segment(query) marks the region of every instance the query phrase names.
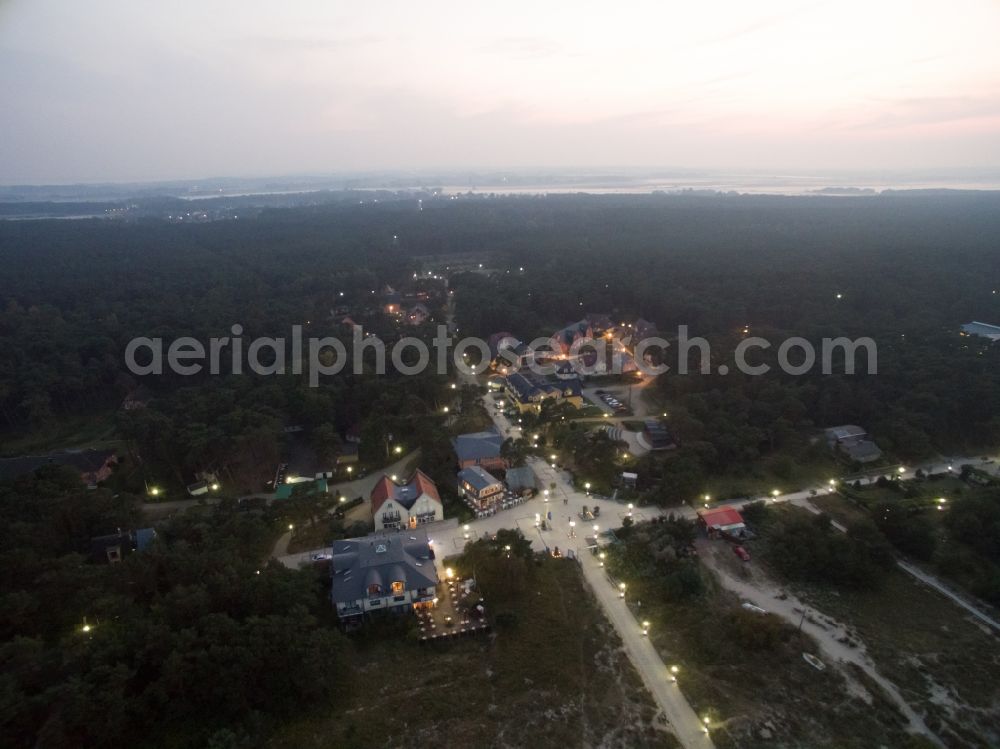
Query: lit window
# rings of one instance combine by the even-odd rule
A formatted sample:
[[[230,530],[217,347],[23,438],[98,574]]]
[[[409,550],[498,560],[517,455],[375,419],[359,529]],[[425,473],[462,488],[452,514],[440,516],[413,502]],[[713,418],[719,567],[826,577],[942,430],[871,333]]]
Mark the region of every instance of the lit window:
[[[393,595],[398,595],[404,593],[404,583],[400,581],[394,581],[391,585]]]

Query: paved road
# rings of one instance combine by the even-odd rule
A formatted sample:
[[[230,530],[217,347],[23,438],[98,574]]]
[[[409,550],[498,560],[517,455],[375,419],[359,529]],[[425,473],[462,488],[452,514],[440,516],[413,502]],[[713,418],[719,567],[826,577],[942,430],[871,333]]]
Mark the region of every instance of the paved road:
[[[649,638],[643,635],[641,627],[602,569],[591,554],[584,554],[581,559],[582,571],[603,611],[620,635],[629,658],[641,677],[647,689],[664,713],[674,734],[684,747],[709,747],[713,745],[709,734],[681,692],[678,681],[669,675],[668,668],[663,662]]]

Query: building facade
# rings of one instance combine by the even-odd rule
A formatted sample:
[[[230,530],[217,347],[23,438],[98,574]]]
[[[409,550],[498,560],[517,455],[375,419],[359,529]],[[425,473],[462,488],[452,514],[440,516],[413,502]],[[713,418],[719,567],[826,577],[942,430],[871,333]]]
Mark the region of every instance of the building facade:
[[[383,476],[374,487],[371,494],[371,509],[375,530],[380,531],[409,528],[413,528],[443,519],[443,506],[436,485],[423,471],[417,470],[406,484],[398,484],[387,476]]]
[[[422,530],[407,530],[359,538],[335,541],[332,548],[331,573],[331,601],[342,624],[359,624],[366,616],[382,611],[405,613],[417,608],[433,606],[436,600],[436,587],[439,581],[435,567],[433,549],[426,532]]]

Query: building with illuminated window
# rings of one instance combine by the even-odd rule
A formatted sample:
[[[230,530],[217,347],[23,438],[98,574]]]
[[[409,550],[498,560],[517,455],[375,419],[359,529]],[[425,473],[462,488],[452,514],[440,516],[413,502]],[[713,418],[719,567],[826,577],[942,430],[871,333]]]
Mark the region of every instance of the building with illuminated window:
[[[331,573],[331,600],[342,623],[349,626],[358,624],[369,615],[381,611],[404,613],[423,607],[432,607],[436,600],[436,587],[439,583],[434,561],[433,547],[425,530],[404,530],[397,532],[335,541],[332,548]]]

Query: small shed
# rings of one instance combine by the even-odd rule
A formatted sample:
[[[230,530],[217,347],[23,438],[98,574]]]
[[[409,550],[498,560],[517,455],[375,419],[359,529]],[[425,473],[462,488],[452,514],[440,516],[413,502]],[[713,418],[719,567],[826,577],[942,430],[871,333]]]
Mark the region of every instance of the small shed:
[[[698,511],[698,516],[700,521],[709,533],[715,532],[738,536],[744,532],[746,527],[742,516],[735,507],[719,507],[717,508]]]

